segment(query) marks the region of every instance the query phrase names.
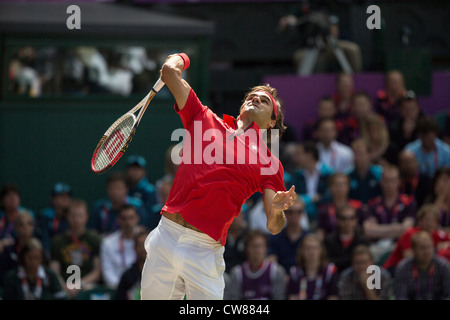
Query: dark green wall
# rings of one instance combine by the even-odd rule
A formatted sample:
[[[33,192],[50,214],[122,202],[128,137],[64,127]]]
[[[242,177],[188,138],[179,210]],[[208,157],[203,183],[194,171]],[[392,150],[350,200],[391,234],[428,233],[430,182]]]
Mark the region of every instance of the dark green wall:
[[[74,196],[83,198],[91,205],[94,200],[105,196],[105,178],[114,170],[123,170],[127,155],[138,153],[146,157],[148,162],[149,179],[153,181],[162,176],[165,150],[173,143],[170,139],[173,130],[182,127],[181,121],[173,108],[173,99],[156,95],[148,108],[132,142],[124,155],[112,169],[102,175],[95,175],[90,168],[90,161],[94,148],[106,129],[120,116],[134,106],[140,99],[133,101],[129,99],[114,103],[110,101],[105,103],[80,101],[62,103],[60,102],[30,101],[26,104],[14,103],[4,103],[0,105],[0,183],[13,182],[19,186],[22,196],[22,205],[37,211],[48,204],[51,186],[58,181],[65,181],[74,187]]]

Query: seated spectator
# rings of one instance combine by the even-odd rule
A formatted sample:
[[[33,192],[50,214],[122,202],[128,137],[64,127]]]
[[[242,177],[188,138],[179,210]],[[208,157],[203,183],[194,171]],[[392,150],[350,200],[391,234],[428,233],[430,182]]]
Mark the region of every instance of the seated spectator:
[[[431,182],[431,186],[430,191],[424,201],[426,203],[432,203],[436,205],[440,213],[439,216],[439,223],[443,230],[450,234],[450,167],[440,167],[435,173]]]
[[[145,250],[144,244],[148,234],[147,230],[142,230],[133,236],[134,238],[134,247],[136,258],[134,262],[122,275],[118,284],[115,297],[116,300],[140,300],[140,296],[141,276],[143,267],[145,260],[147,254]]]
[[[164,203],[161,198],[158,198],[161,193],[159,189],[161,188],[162,184],[166,181],[170,181],[170,185],[172,183],[175,177],[179,164],[174,163],[172,155],[176,155],[181,157],[182,153],[182,147],[178,144],[174,145],[170,145],[166,150],[164,161],[164,175],[155,181],[155,185],[157,192],[157,203]]]
[[[380,195],[381,193],[380,181],[383,168],[382,166],[371,163],[367,144],[361,139],[357,139],[351,144],[354,154],[354,168],[348,174],[350,178],[350,187],[349,198],[361,201],[362,203],[367,204],[369,200]]]
[[[88,229],[87,224],[89,217],[87,206],[85,200],[74,199],[71,204],[67,213],[68,229],[66,232],[57,235],[52,239],[50,268],[59,276],[63,286],[68,293],[71,299],[75,298],[80,292],[80,290],[89,290],[101,283],[101,263],[99,253],[101,241],[101,237],[96,230]],[[67,268],[72,265],[79,266],[81,275],[81,289],[73,288],[68,288],[66,282],[70,275],[66,272]]]
[[[245,218],[245,206],[243,206],[239,215],[234,219],[229,228],[225,245],[224,259],[226,268],[224,272],[229,273],[233,267],[244,262],[246,258],[245,255],[244,245],[244,241],[245,237],[249,230],[248,224]]]
[[[119,228],[117,216],[118,210],[125,204],[133,205],[139,212],[141,224],[145,221],[147,214],[141,200],[136,198],[130,197],[128,194],[128,187],[125,175],[121,172],[114,172],[108,176],[106,183],[106,188],[107,198],[98,200],[94,203],[94,207],[88,223],[88,227],[97,231],[102,235],[115,231]]]
[[[403,194],[399,192],[400,180],[399,171],[396,166],[391,165],[384,167],[381,180],[382,195],[375,198],[369,201],[368,215],[363,224],[363,229],[366,236],[372,241],[371,248],[375,260],[378,264],[381,257],[394,249],[397,240],[406,230],[414,225],[416,216],[417,206],[413,197]]]
[[[412,151],[414,153],[419,164],[419,169],[421,173],[425,173],[432,178],[436,170],[443,166],[450,167],[450,146],[437,137],[440,135],[439,127],[436,120],[430,116],[426,116],[418,122],[418,136],[419,138],[407,144],[404,149]]]
[[[5,275],[8,271],[18,267],[19,265],[18,257],[20,252],[19,252],[24,246],[27,241],[36,236],[35,221],[32,215],[27,211],[21,211],[17,217],[15,223],[15,231],[16,237],[13,239],[11,244],[4,246],[0,246],[0,288],[3,287],[3,283]],[[44,257],[44,263],[46,262]]]
[[[246,236],[245,245],[246,261],[232,268],[230,272],[230,278],[226,286],[227,296],[231,300],[284,300],[286,292],[286,272],[282,266],[268,258],[267,253],[267,235],[261,231],[257,230],[251,230]]]
[[[147,162],[144,157],[137,155],[130,155],[127,159],[125,172],[128,184],[128,195],[133,198],[139,199],[141,200],[146,212],[145,220],[140,222],[150,230],[156,227],[160,219],[160,215],[158,211],[155,215],[154,211],[154,206],[157,202],[156,187],[151,183],[150,183],[147,177]]]
[[[339,72],[336,76],[335,87],[336,85],[336,90],[333,96],[333,99],[335,103],[337,112],[335,118],[340,120],[347,119],[351,117],[351,113],[353,106],[353,97],[355,92],[353,74],[344,72]]]
[[[295,172],[291,175],[285,172],[285,183],[288,185],[294,185],[297,193],[303,199],[310,223],[314,225],[317,223],[317,207],[321,202],[326,201],[330,196],[327,190],[327,182],[329,177],[334,171],[329,167],[319,161],[319,153],[315,143],[310,141],[299,144],[297,148],[296,159],[298,166]]]
[[[330,118],[334,119],[336,115],[336,107],[333,98],[329,96],[322,96],[319,100],[317,107],[317,117],[308,121],[303,125],[302,136],[302,141],[317,141],[317,137],[316,133],[317,129],[317,125],[320,119],[326,118]]]
[[[359,200],[349,199],[350,181],[348,176],[342,173],[335,173],[329,177],[328,185],[331,195],[331,201],[321,204],[318,210],[318,223],[315,231],[320,237],[322,239],[327,235],[334,231],[336,231],[338,226],[337,221],[337,211],[344,206],[352,206],[356,211],[356,220],[357,226],[362,226],[362,223],[366,215],[367,206],[360,201]]]
[[[288,275],[288,279],[287,296],[289,300],[336,300],[338,297],[338,290],[337,286],[338,276],[337,269],[334,263],[328,262],[327,253],[323,243],[314,232],[306,235],[298,249],[297,254],[297,264],[290,268]]]
[[[143,229],[139,224],[139,215],[135,208],[131,205],[123,205],[118,211],[118,220],[120,227],[119,229],[105,236],[102,240],[100,247],[100,254],[102,273],[102,279],[105,285],[112,289],[116,289],[122,275],[136,260],[134,245],[134,234]]]
[[[432,237],[430,233],[426,231],[419,231],[412,236],[411,241],[411,246],[413,255],[400,261],[395,270],[394,293],[396,300],[450,300],[450,263],[443,258],[436,255]]]
[[[16,185],[7,183],[8,184],[4,184],[0,192],[0,242],[4,245],[8,245],[12,243],[12,239],[16,238],[15,229],[15,221],[20,212],[24,211],[28,211],[34,218],[35,216],[34,211],[28,208],[21,205],[21,198],[19,190]]]
[[[400,114],[399,107],[399,102],[401,98],[405,95],[406,91],[405,82],[404,77],[402,72],[398,70],[391,70],[386,73],[384,81],[384,88],[377,91],[376,96],[374,103],[374,110],[390,123],[390,122],[395,120],[399,118]]]
[[[68,208],[72,199],[72,187],[65,183],[59,182],[52,187],[51,193],[50,206],[46,207],[39,212],[38,219],[38,229],[46,254],[50,254],[50,248],[51,240],[55,234],[59,234],[67,230],[67,221],[66,216]]]
[[[324,244],[326,249],[329,260],[335,264],[337,268],[337,272],[340,273],[346,268],[350,267],[351,263],[351,254],[353,249],[360,244],[370,245],[370,241],[362,232],[360,227],[359,229],[357,210],[350,205],[345,205],[340,207],[336,214],[337,222],[337,229],[331,233],[327,234],[324,240]]]
[[[426,174],[420,173],[417,161],[415,157],[414,153],[408,150],[402,150],[399,154],[398,158],[401,182],[400,187],[400,191],[403,193],[414,197],[416,201],[418,208],[423,204],[428,193],[431,187],[431,180]]]
[[[373,109],[372,105],[371,98],[367,92],[361,91],[357,91],[353,96],[353,100],[352,105],[351,114],[348,118],[342,119],[336,119],[336,126],[338,131],[338,135],[337,140],[342,143],[346,145],[350,146],[352,141],[360,137],[361,133],[361,127],[362,119],[367,115],[373,113]]]
[[[386,156],[386,159],[391,163],[397,165],[398,163],[398,154],[408,143],[412,142],[418,138],[418,134],[417,129],[419,120],[426,116],[420,107],[415,94],[413,91],[407,91],[405,95],[399,100],[399,111],[400,117],[397,119],[390,122],[388,127],[390,142]]]
[[[339,300],[387,300],[391,299],[391,276],[385,269],[380,269],[380,288],[372,288],[368,286],[368,281],[371,274],[366,272],[369,267],[375,264],[369,248],[366,244],[361,244],[352,249],[351,260],[351,265],[340,274],[338,284]]]
[[[348,171],[352,168],[354,159],[353,150],[348,146],[341,143],[336,140],[338,133],[334,119],[329,118],[319,120],[317,127],[317,148],[319,152],[319,161],[331,168],[336,172],[340,172],[344,173]]]
[[[399,238],[394,249],[384,263],[382,267],[394,274],[395,267],[402,259],[413,256],[413,253],[411,247],[411,239],[414,234],[422,230],[429,232],[432,236],[434,244],[438,254],[445,256],[445,250],[450,247],[450,235],[442,230],[441,229],[439,223],[439,211],[435,204],[425,204],[417,211],[417,225],[406,230]]]
[[[271,258],[281,264],[287,273],[290,267],[296,264],[296,256],[298,248],[305,235],[309,233],[309,231],[303,229],[301,222],[302,216],[306,215],[304,203],[300,197],[297,197],[294,204],[289,209],[285,210],[286,224],[280,233],[269,236],[269,254]]]
[[[369,156],[371,163],[383,165],[387,163],[387,161],[385,158],[385,154],[388,148],[389,144],[389,133],[385,122],[377,113],[372,113],[368,114],[362,119],[361,124],[360,136],[366,143],[368,147],[369,152]]]
[[[3,296],[3,300],[67,300],[67,295],[61,285],[55,272],[46,266],[43,261],[44,254],[42,245],[38,238],[29,238],[23,245],[18,254],[18,266],[7,273],[5,277],[5,284]]]

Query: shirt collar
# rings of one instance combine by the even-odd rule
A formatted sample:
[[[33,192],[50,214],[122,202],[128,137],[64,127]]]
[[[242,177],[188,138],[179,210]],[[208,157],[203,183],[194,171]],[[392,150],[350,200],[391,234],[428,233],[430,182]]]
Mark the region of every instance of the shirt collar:
[[[230,127],[235,130],[238,130],[237,119],[229,115],[225,114],[223,116],[223,121]],[[260,127],[258,126],[256,122],[253,121],[249,126],[244,129],[244,131],[248,130],[248,129],[252,128],[258,131],[260,131]]]

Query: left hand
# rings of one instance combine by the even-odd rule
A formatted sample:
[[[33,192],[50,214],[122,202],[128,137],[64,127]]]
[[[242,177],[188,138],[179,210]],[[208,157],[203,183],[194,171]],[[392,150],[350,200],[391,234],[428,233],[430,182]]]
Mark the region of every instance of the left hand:
[[[272,207],[274,211],[281,211],[286,210],[294,204],[297,197],[297,193],[295,191],[295,186],[292,186],[288,191],[282,192],[284,191],[279,191],[273,196],[272,203]]]

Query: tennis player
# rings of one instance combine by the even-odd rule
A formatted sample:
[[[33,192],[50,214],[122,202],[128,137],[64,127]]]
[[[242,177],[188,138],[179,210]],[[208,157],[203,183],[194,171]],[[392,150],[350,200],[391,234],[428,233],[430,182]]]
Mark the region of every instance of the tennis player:
[[[169,196],[161,212],[162,216],[159,224],[148,236],[145,242],[147,257],[142,271],[141,290],[141,300],[152,300],[188,299],[195,300],[223,299],[225,265],[223,256],[228,228],[246,200],[257,191],[262,192],[267,220],[267,229],[273,234],[279,233],[284,227],[286,220],[284,211],[293,204],[297,196],[293,185],[287,192],[283,180],[284,170],[282,164],[270,151],[263,139],[264,129],[279,128],[281,132],[285,129],[281,110],[275,99],[276,89],[267,85],[254,87],[246,95],[237,118],[226,115],[220,118],[200,102],[194,91],[182,77],[182,71],[189,67],[190,61],[186,54],[182,53],[168,56],[160,71],[161,78],[175,98],[175,110],[181,118],[186,134],[183,144],[183,156],[178,168]],[[198,157],[203,157],[208,149],[216,161],[198,161]],[[249,134],[252,130],[258,134]]]

